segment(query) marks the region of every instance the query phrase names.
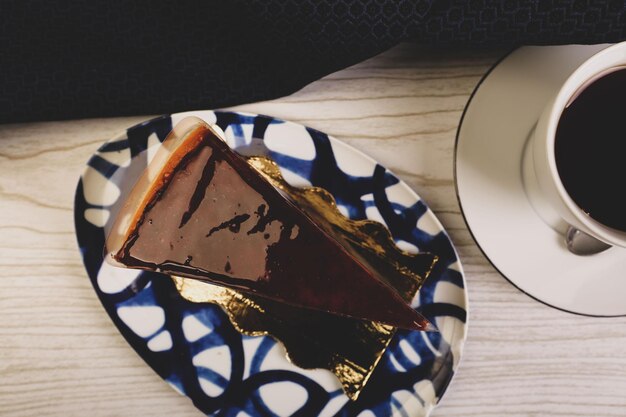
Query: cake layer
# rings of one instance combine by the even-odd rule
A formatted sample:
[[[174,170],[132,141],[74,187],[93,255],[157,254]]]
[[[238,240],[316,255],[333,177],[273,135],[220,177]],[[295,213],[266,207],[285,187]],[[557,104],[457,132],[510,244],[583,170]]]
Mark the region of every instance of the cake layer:
[[[406,329],[427,330],[432,326],[404,301],[398,293],[388,285],[380,274],[381,266],[368,262],[328,228],[321,227],[269,182],[242,157],[230,149],[215,130],[200,120],[184,120],[172,133],[164,144],[164,154],[157,155],[136,186],[120,213],[107,243],[111,258],[127,267],[153,270],[207,281],[290,305],[356,318],[375,321]]]

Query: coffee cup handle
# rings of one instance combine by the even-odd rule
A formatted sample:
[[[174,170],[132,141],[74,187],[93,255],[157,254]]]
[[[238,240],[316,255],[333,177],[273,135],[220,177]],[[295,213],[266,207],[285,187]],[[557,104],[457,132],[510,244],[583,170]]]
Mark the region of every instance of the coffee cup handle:
[[[565,235],[565,242],[568,249],[571,253],[581,256],[587,256],[596,254],[604,251],[612,247],[612,246],[572,226],[569,226]]]

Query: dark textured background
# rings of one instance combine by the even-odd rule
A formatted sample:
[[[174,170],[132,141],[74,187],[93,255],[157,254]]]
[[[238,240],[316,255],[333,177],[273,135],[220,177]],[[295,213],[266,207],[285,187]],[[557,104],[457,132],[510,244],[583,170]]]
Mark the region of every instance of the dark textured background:
[[[574,0],[320,0],[208,0],[150,1],[92,0],[79,2],[67,0],[0,0],[0,122],[8,122],[171,112],[231,105],[285,95],[324,75],[377,54],[404,40],[433,45],[505,45],[615,42],[626,38],[626,1]]]

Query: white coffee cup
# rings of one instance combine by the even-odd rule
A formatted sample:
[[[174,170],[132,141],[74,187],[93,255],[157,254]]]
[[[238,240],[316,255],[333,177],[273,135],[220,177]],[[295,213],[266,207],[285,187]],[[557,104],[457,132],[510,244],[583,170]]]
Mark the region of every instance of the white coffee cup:
[[[626,66],[626,41],[609,47],[597,53],[580,65],[567,79],[558,91],[549,101],[540,116],[533,132],[531,132],[524,159],[523,174],[526,189],[536,210],[551,227],[563,232],[563,225],[573,227],[596,239],[613,246],[626,247],[626,232],[611,228],[597,221],[584,212],[571,198],[560,179],[555,159],[555,139],[557,127],[563,111],[582,89],[594,81],[617,68]]]

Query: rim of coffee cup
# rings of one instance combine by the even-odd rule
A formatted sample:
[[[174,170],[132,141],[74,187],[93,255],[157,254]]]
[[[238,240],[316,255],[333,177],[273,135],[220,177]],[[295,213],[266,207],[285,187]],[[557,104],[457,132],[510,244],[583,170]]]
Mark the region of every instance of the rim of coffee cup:
[[[573,216],[590,231],[592,235],[609,244],[626,247],[626,233],[609,227],[599,222],[588,215],[575,203],[565,188],[561,180],[556,163],[555,152],[555,146],[556,132],[560,118],[568,103],[574,99],[578,93],[609,70],[621,66],[626,67],[626,41],[608,47],[590,57],[573,72],[562,85],[551,104],[548,117],[545,143],[548,163],[552,178],[561,199]]]

